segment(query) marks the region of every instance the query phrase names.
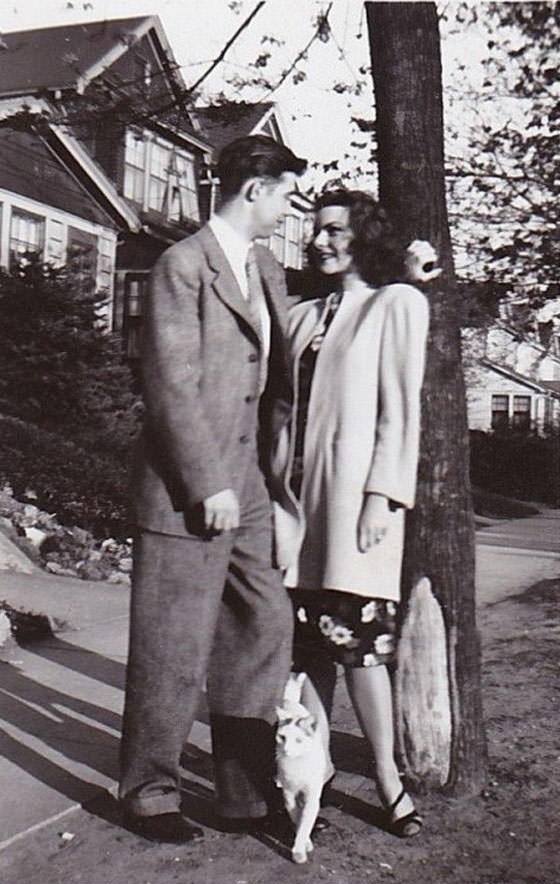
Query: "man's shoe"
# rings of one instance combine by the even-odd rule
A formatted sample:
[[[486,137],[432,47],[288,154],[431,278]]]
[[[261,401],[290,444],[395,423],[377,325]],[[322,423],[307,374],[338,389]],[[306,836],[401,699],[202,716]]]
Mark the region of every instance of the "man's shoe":
[[[203,839],[203,830],[192,824],[178,812],[168,812],[149,816],[143,816],[128,814],[125,818],[125,823],[130,830],[147,839],[152,841],[181,844]]]

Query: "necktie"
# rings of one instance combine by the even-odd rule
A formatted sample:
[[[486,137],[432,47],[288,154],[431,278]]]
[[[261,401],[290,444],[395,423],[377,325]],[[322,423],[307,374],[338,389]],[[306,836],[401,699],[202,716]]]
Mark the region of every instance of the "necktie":
[[[248,305],[252,323],[259,337],[260,353],[259,392],[263,391],[266,384],[268,369],[264,340],[262,320],[263,312],[267,307],[259,269],[254,251],[251,247],[248,253],[245,267],[248,285]]]

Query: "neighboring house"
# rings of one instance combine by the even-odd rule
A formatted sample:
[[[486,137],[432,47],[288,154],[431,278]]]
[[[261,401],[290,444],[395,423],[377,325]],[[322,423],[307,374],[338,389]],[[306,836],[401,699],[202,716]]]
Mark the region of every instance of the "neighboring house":
[[[531,432],[541,435],[560,430],[560,335],[553,330],[545,344],[540,342],[538,332],[521,335],[508,324],[508,306],[503,304],[502,319],[489,329],[467,329],[463,335],[463,344],[466,379],[469,429],[499,432],[512,431],[523,433]]]
[[[135,355],[146,278],[157,257],[168,245],[199,228],[220,198],[211,168],[220,147],[236,135],[261,132],[284,142],[287,138],[275,105],[237,105],[193,111],[187,104],[187,89],[157,16],[144,16],[4,34],[0,62],[0,266],[8,267],[15,257],[32,252],[53,263],[71,263],[107,301],[107,314],[112,328],[123,332],[130,356]],[[295,196],[293,210],[270,245],[286,268],[301,268],[303,218],[310,205],[305,196]]]

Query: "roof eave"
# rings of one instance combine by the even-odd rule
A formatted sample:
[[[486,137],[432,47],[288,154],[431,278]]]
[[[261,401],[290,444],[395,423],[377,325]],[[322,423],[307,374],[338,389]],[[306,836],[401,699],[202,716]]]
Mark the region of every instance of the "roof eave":
[[[523,385],[533,390],[547,395],[551,395],[556,398],[560,398],[560,393],[543,386],[540,382],[533,379],[527,378],[515,372],[497,364],[487,359],[481,359],[480,364],[484,367],[488,368],[507,378]]]

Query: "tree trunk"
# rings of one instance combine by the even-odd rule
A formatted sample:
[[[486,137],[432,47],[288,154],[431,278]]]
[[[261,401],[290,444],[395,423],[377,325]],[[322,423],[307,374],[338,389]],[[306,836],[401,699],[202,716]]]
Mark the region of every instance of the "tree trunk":
[[[474,794],[484,786],[486,774],[486,747],[481,709],[479,640],[475,620],[474,583],[474,533],[469,476],[468,432],[460,345],[459,314],[445,196],[441,62],[437,15],[434,3],[367,2],[366,7],[375,92],[380,199],[406,239],[428,239],[438,251],[444,274],[426,288],[431,307],[431,328],[423,396],[423,425],[417,503],[408,520],[403,573],[403,605],[405,612],[412,588],[426,576],[444,617],[447,674],[451,720],[451,741],[445,787],[454,795]],[[414,762],[419,753],[407,751],[409,742],[419,738],[410,732],[399,742],[409,774],[420,784],[427,776]],[[400,685],[408,708],[417,701],[422,709],[430,708],[430,697],[405,696],[418,681]],[[403,702],[397,697],[397,732],[407,726],[402,720]],[[427,786],[434,785],[437,775],[427,778]],[[419,617],[415,622],[426,623],[430,619]]]

